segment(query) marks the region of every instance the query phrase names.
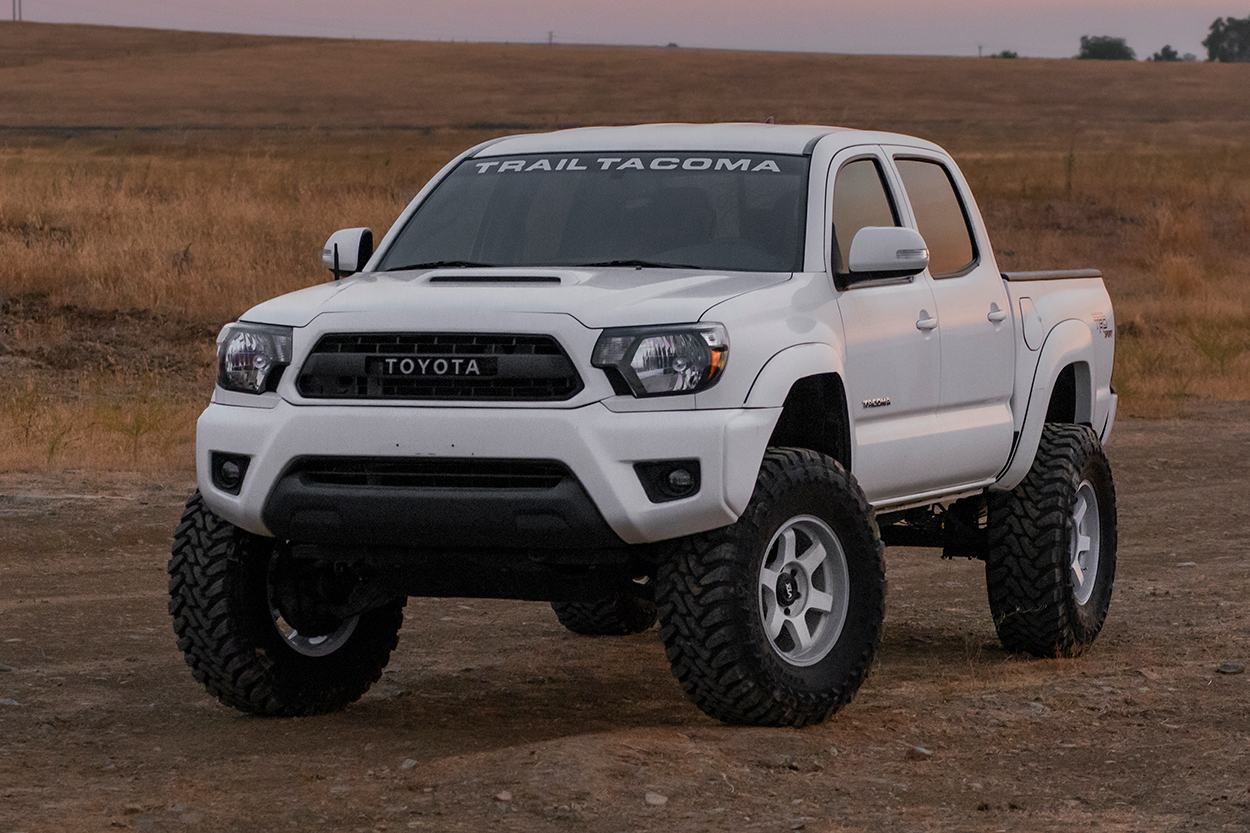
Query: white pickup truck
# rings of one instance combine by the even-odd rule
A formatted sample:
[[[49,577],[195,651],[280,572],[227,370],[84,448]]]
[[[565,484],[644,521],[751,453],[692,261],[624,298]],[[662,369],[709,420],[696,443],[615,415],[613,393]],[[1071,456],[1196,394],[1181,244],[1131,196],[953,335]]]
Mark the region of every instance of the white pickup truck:
[[[193,675],[223,702],[254,714],[297,715],[332,711],[362,696],[388,663],[409,595],[547,600],[568,629],[594,635],[637,633],[658,621],[674,675],[700,709],[727,722],[797,726],[820,721],[849,701],[870,671],[884,617],[884,544],[927,546],[985,561],[992,619],[1006,648],[1041,655],[1075,655],[1096,639],[1111,601],[1116,551],[1115,490],[1103,450],[1117,409],[1111,382],[1115,327],[1110,300],[1097,271],[1000,274],[981,216],[960,170],[939,146],[907,136],[824,127],[739,124],[593,128],[493,139],[458,156],[423,188],[375,249],[368,228],[335,232],[322,255],[335,280],[260,304],[220,333],[217,388],[197,427],[198,487],[176,532],[169,569],[173,624]]]

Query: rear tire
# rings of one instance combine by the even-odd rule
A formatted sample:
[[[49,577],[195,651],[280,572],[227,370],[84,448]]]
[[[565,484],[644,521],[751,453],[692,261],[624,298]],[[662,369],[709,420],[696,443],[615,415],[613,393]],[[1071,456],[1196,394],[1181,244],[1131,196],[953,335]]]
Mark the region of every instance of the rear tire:
[[[248,533],[212,513],[197,491],[188,502],[175,536],[169,566],[170,611],[178,643],[195,678],[223,703],[248,713],[276,716],[312,715],[338,710],[361,697],[379,677],[396,645],[406,599],[397,599],[378,608],[329,625],[322,636],[302,636],[286,626],[276,605],[270,579],[277,542]]]
[[[1112,596],[1116,562],[1117,536],[1115,493],[1110,465],[1094,432],[1089,427],[1067,424],[1046,424],[1032,468],[1024,481],[1011,492],[990,494],[986,571],[989,602],[999,637],[1006,650],[1046,657],[1078,655],[1093,643],[1104,624]]]
[[[645,632],[656,622],[656,605],[652,602],[629,593],[620,593],[608,598],[591,602],[552,602],[551,606],[563,626],[573,633],[589,636],[619,636]]]
[[[852,476],[831,458],[806,449],[773,448],[765,455],[750,504],[736,524],[682,540],[675,553],[661,564],[657,580],[657,603],[662,635],[673,672],[692,701],[706,713],[725,722],[769,726],[801,726],[819,722],[850,701],[869,672],[879,639],[884,615],[884,551],[873,512]]]

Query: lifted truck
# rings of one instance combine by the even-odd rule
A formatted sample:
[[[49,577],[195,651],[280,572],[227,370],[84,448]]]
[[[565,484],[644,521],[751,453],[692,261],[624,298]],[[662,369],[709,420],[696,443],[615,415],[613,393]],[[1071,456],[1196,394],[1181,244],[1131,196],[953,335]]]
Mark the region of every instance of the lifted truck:
[[[193,675],[224,703],[255,714],[302,715],[336,710],[360,697],[379,676],[396,644],[407,596],[472,596],[550,601],[561,623],[582,635],[642,632],[657,619],[673,672],[697,707],[725,722],[805,726],[847,704],[870,671],[884,617],[884,543],[944,547],[944,554],[984,559],[993,621],[1006,648],[1042,656],[1077,654],[1094,641],[1109,610],[1117,551],[1113,476],[1102,449],[1114,422],[1112,305],[1097,271],[1001,274],[972,194],[954,161],[937,145],[907,136],[822,127],[733,124],[590,128],[495,139],[464,152],[424,187],[375,249],[368,228],[335,232],[322,255],[335,280],[260,304],[219,334],[217,387],[197,426],[198,487],[176,532],[169,569],[173,625]]]

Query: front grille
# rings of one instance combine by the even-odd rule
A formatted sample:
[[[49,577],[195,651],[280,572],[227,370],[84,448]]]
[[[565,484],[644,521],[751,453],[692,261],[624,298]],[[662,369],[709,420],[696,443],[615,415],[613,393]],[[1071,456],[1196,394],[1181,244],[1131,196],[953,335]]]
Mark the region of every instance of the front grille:
[[[571,474],[563,464],[548,460],[480,459],[474,458],[371,458],[307,457],[296,462],[288,473],[298,475],[304,482],[315,485],[348,486],[373,486],[398,488],[478,489],[483,490],[519,489],[537,490],[554,488]]]
[[[461,401],[564,401],[580,393],[584,384],[569,358],[554,337],[543,335],[486,334],[386,333],[382,334],[335,334],[322,336],[305,363],[296,384],[301,395],[310,398]]]

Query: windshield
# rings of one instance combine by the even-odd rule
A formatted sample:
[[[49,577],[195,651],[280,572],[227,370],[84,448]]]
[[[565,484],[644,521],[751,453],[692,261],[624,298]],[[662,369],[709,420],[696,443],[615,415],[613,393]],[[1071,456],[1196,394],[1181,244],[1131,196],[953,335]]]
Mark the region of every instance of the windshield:
[[[417,209],[380,262],[381,271],[446,266],[557,267],[623,265],[738,271],[796,271],[800,269],[808,164],[807,157],[738,153],[613,153],[522,155],[467,159],[451,172]]]

